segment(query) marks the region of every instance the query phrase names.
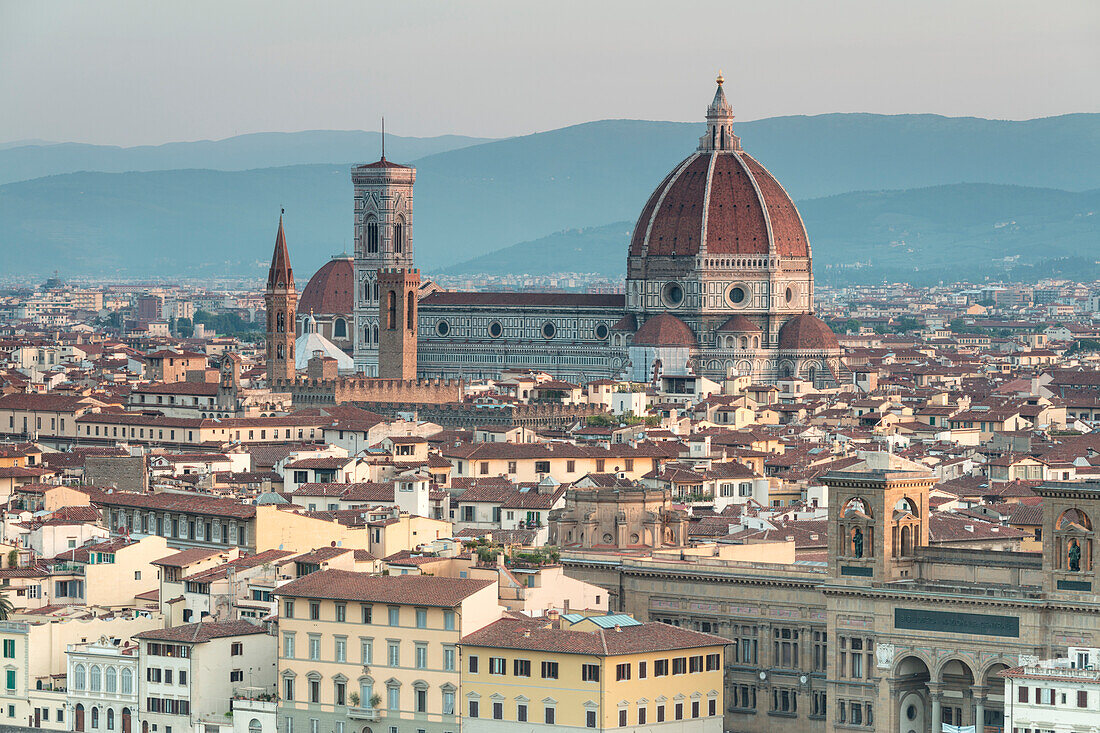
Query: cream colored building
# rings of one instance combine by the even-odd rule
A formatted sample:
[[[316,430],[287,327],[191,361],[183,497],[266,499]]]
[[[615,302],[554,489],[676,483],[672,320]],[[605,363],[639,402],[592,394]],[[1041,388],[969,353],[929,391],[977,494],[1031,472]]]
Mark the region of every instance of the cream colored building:
[[[458,639],[499,619],[503,610],[497,603],[498,589],[494,580],[422,576],[377,576],[338,570],[321,570],[281,586],[277,592],[281,602],[279,653],[279,724],[281,733],[357,733],[365,729],[459,733],[459,670]]]
[[[149,535],[137,540],[121,537],[93,542],[56,556],[49,567],[51,586],[49,590],[49,601],[56,605],[82,605],[114,609],[135,607],[135,596],[159,588],[159,572],[155,561],[172,554],[165,538]]]
[[[505,618],[463,637],[461,684],[464,730],[524,733],[537,731],[606,730],[635,732],[722,733],[725,638],[655,622],[643,624],[626,615],[568,615],[546,619]]]
[[[72,730],[65,704],[64,678],[67,668],[67,649],[70,644],[87,643],[103,636],[126,639],[137,633],[160,627],[164,620],[156,614],[130,618],[99,618],[87,620],[42,619],[0,622],[0,666],[3,670],[4,681],[0,688],[0,721],[8,725],[33,726],[36,718],[46,727],[62,730]]]
[[[140,679],[141,720],[159,733],[186,733],[208,722],[217,726],[229,722],[226,715],[231,709],[231,698],[239,691],[261,689],[274,694],[276,640],[265,627],[243,620],[218,622],[210,621],[147,631],[134,636],[140,647]]]

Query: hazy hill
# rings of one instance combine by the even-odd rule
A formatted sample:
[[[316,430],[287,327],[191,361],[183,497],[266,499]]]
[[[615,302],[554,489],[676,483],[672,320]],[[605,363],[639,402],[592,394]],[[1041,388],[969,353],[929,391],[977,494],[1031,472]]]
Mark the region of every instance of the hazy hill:
[[[959,184],[899,191],[858,192],[798,202],[811,239],[818,278],[831,282],[880,280],[887,277],[923,282],[962,277],[980,279],[1012,272],[1026,279],[1039,262],[1065,275],[1087,277],[1079,269],[1086,265],[1072,258],[1085,258],[1095,265],[1100,239],[1100,191],[1078,193],[1048,189],[982,184]],[[563,271],[596,272],[612,277],[623,277],[628,242],[634,222],[624,221],[600,227],[565,231],[490,253],[446,269],[446,273],[543,274]]]
[[[377,160],[380,148],[380,132],[319,130],[290,133],[261,133],[241,135],[221,140],[168,143],[154,146],[121,147],[75,143],[12,143],[0,145],[0,184],[78,171],[120,172],[202,168],[217,170],[241,170],[302,164],[360,162]],[[426,138],[401,137],[390,134],[386,136],[387,157],[397,160],[408,160],[487,141],[489,139],[448,135]]]
[[[261,273],[261,263],[269,256],[278,208],[288,207],[288,235],[296,267],[304,276],[351,243],[351,189],[347,163],[236,171],[182,170],[136,173],[75,173],[0,185],[0,266],[8,271],[150,274]],[[429,271],[568,229],[603,227],[609,222],[633,222],[645,199],[673,165],[694,150],[702,125],[619,120],[592,123],[435,153],[417,161],[415,242],[418,264]],[[1070,115],[1017,123],[925,115],[889,116],[855,114],[778,118],[737,125],[746,148],[766,164],[797,200],[859,190],[908,189],[967,181],[1077,190],[1100,188],[1100,115]],[[547,248],[562,261],[556,270],[583,270],[569,261],[580,254]],[[369,147],[347,160],[370,159]],[[826,219],[824,226],[846,226],[845,220]]]

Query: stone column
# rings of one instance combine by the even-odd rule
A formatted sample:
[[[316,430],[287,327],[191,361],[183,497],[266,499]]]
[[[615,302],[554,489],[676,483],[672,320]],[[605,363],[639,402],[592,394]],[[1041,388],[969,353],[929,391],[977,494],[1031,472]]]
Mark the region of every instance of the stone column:
[[[932,733],[942,733],[942,711],[941,706],[942,694],[938,690],[930,692],[931,704],[931,729]]]
[[[985,697],[986,689],[984,686],[974,686],[972,689],[972,695],[974,702],[974,723],[976,733],[984,733],[984,719],[986,699]]]

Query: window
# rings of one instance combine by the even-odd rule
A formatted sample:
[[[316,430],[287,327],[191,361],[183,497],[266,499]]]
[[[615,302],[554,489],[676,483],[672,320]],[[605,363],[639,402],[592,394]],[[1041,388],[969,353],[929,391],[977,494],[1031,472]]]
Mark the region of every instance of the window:
[[[284,603],[284,617],[289,619],[290,618],[294,618],[294,600],[286,600]]]
[[[128,695],[133,693],[133,672],[128,668],[123,668],[121,672],[121,693],[124,695]]]
[[[623,663],[616,666],[616,681],[631,680],[631,663]],[[621,723],[620,725],[625,725],[625,723]]]
[[[387,652],[388,665],[392,667],[396,667],[400,666],[400,651],[399,642],[393,641],[389,641],[388,644],[388,654]]]
[[[823,631],[813,631],[813,671],[818,672],[826,671],[827,659],[827,633]]]
[[[689,672],[694,673],[702,672],[704,667],[704,660],[702,655],[689,657]]]
[[[668,674],[668,659],[659,659],[654,661],[654,677],[667,676]]]
[[[473,718],[479,718],[479,702],[476,700],[469,700],[468,707],[469,713],[468,717]]]
[[[553,662],[543,661],[541,664],[541,675],[543,679],[558,679],[558,662]]]
[[[424,713],[427,712],[427,688],[416,688],[414,691],[414,699],[416,712]]]
[[[293,632],[284,632],[283,637],[283,656],[286,658],[294,658],[295,654],[295,647],[294,649],[295,637]]]
[[[231,670],[229,677],[230,677],[230,682],[238,682],[243,681],[244,675],[243,670]]]
[[[373,639],[361,639],[361,664],[373,664]]]
[[[677,702],[674,706],[674,714],[676,720],[683,720],[683,702]]]
[[[346,621],[346,604],[340,603],[335,605],[335,621],[342,623]]]
[[[638,679],[645,679],[647,676],[647,661],[640,661],[638,664]]]
[[[544,709],[544,722],[551,725],[555,723],[555,708],[551,706],[546,706]]]
[[[427,628],[427,610],[423,608],[417,608],[415,611],[416,628]]]
[[[16,670],[6,670],[6,689],[11,692],[16,690],[16,686],[17,682],[16,677]]]
[[[388,609],[388,624],[391,626],[399,626],[399,622],[400,608],[396,606],[390,606]]]
[[[672,674],[675,675],[685,674],[687,670],[687,661],[686,657],[678,657],[672,659]]]
[[[308,680],[309,702],[314,703],[320,703],[320,679],[318,678]]]
[[[3,639],[3,658],[15,658],[15,639]]]
[[[310,613],[310,620],[320,620],[320,603],[316,601],[311,601],[309,605]]]
[[[637,713],[637,721],[639,725],[644,725],[647,721],[647,708],[643,706],[639,706]]]
[[[489,657],[489,666],[488,673],[492,675],[506,675],[506,659],[499,657]]]
[[[422,643],[416,643],[414,650],[414,666],[418,669],[427,669],[427,645]]]
[[[443,690],[442,697],[443,702],[442,709],[443,714],[448,715],[453,715],[454,711],[455,693],[450,690]]]
[[[310,635],[308,642],[309,659],[313,661],[319,661],[321,657],[320,648],[320,637],[317,635]]]
[[[717,713],[717,700],[711,697],[708,701],[708,716],[715,716]]]
[[[346,662],[346,652],[347,642],[345,637],[337,637],[335,640],[335,662]]]
[[[243,655],[243,642],[235,642],[231,644],[231,656]]]
[[[773,629],[774,653],[774,663],[780,667],[790,669],[797,668],[799,664],[798,637],[798,629],[783,627]]]
[[[468,669],[470,673],[478,673],[478,657],[476,655],[468,657]]]
[[[599,670],[599,666],[594,664],[582,664],[581,671],[582,681],[594,682],[598,682],[600,678]]]
[[[590,709],[586,711],[586,727],[591,728],[595,728],[597,723],[596,722],[597,717],[596,715],[596,711]]]
[[[289,701],[294,700],[294,678],[288,677],[283,678],[283,698]]]
[[[444,647],[444,656],[443,665],[444,671],[456,671],[456,650],[452,647]]]
[[[503,703],[499,702],[494,702],[492,706],[493,708],[493,719],[498,720],[503,720]]]
[[[713,671],[720,670],[722,666],[721,663],[721,654],[716,653],[706,655],[706,671]]]
[[[101,668],[97,665],[92,665],[90,672],[90,691],[101,691]],[[10,689],[14,689],[14,683],[8,687]],[[14,675],[14,672],[9,672],[9,674]]]
[[[400,688],[393,686],[389,686],[387,689],[387,708],[390,710],[400,710]]]

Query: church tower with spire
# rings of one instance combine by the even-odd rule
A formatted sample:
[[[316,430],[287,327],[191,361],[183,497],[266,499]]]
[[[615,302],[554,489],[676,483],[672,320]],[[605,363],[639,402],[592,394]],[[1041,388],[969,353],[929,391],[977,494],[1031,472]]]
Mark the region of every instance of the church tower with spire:
[[[265,294],[267,342],[266,362],[268,386],[278,379],[294,380],[295,375],[295,325],[297,298],[281,214]]]
[[[413,245],[413,187],[416,176],[415,168],[391,162],[385,158],[383,130],[382,154],[377,162],[354,167],[351,172],[354,191],[354,279],[356,290],[354,301],[354,359],[356,370],[370,377],[378,376],[378,347],[380,335],[379,312],[380,298],[378,278],[378,270],[410,269],[414,268]]]

